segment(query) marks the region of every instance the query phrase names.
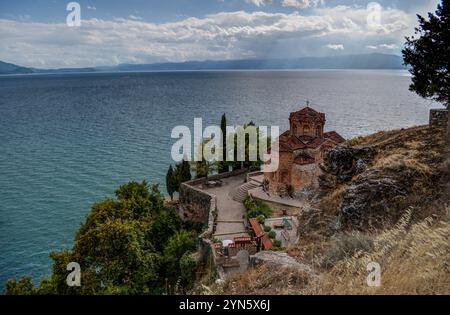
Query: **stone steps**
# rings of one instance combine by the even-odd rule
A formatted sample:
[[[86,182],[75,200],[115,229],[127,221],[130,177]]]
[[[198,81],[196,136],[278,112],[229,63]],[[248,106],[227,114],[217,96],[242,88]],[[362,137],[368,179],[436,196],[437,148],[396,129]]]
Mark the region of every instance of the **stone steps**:
[[[226,232],[213,234],[213,237],[231,236],[240,235],[248,235],[248,234],[246,230],[242,230],[242,231],[233,232],[229,231],[231,232]]]
[[[231,194],[232,199],[239,202],[243,202],[247,196],[249,190],[259,187],[261,184],[257,182],[253,181],[248,181],[250,182],[245,183],[234,190]]]

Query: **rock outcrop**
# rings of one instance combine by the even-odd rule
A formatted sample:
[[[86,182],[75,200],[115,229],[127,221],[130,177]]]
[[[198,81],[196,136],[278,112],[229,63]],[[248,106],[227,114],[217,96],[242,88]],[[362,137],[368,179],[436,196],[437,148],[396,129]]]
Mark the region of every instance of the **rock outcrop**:
[[[344,228],[349,227],[353,229],[361,229],[367,227],[378,227],[382,225],[385,220],[389,220],[398,214],[394,200],[407,194],[407,190],[399,181],[395,176],[384,174],[380,169],[370,169],[357,177],[347,189],[344,194],[339,213],[339,225]]]
[[[327,214],[323,211],[315,208],[307,207],[299,214],[298,218],[299,224],[301,228],[298,229],[298,236],[302,237],[306,236],[317,235],[329,236],[333,235],[339,226],[336,216]]]
[[[295,259],[284,252],[262,251],[250,257],[250,262],[252,266],[260,265],[264,263],[272,266],[278,268],[288,268],[306,272],[312,274],[313,272],[310,266],[297,262]]]
[[[351,180],[353,176],[362,173],[366,168],[367,163],[373,158],[375,154],[374,150],[368,147],[359,148],[342,145],[333,149],[327,154],[321,167],[323,174],[319,179],[319,183],[322,188],[334,188],[338,184]]]

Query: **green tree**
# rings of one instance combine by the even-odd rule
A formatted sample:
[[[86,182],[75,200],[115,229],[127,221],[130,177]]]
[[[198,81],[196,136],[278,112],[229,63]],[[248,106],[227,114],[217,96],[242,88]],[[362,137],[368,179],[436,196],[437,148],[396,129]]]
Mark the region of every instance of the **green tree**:
[[[181,258],[179,263],[180,267],[181,283],[183,288],[190,288],[193,286],[195,279],[195,275],[197,268],[197,264],[192,257],[192,253],[190,252],[185,252]]]
[[[181,229],[181,221],[178,215],[174,209],[171,208],[161,212],[156,218],[153,223],[149,231],[148,236],[150,241],[158,251],[162,252],[171,236]]]
[[[218,167],[219,163],[214,161],[213,162],[207,161],[204,158],[202,161],[198,161],[192,162],[192,166],[193,170],[196,174],[196,178],[200,178],[204,177],[208,178],[209,175],[218,170]]]
[[[176,191],[180,192],[179,191],[181,183],[183,183],[191,180],[192,179],[191,168],[190,163],[187,161],[183,159],[183,161],[176,166],[175,172],[177,176],[177,180]]]
[[[244,161],[237,161],[237,150],[235,150],[234,155],[234,162],[229,163],[232,167],[234,171],[242,168],[258,169],[262,166],[262,162],[258,152],[257,156],[257,161],[250,161],[250,150],[256,150],[257,153],[259,149],[259,141],[267,141],[267,148],[270,148],[270,137],[261,138],[259,132],[259,127],[257,127],[253,121],[251,121],[243,126],[244,130],[248,127],[253,126],[251,127],[256,127],[256,147],[250,147],[250,138],[248,134],[245,135],[245,154]],[[233,139],[235,148],[238,146],[237,133],[230,135]]]
[[[442,103],[449,109],[450,105],[450,0],[442,0],[438,6],[435,14],[429,13],[427,19],[418,15],[419,26],[415,30],[417,37],[407,37],[403,55],[405,65],[410,66],[410,72],[412,75],[412,82],[410,89],[425,98],[430,98]],[[450,118],[449,120],[448,133],[450,133]]]
[[[182,270],[186,273],[186,257],[180,265],[182,257],[187,253],[192,253],[196,248],[196,239],[192,233],[187,231],[179,231],[170,238],[164,250],[163,254],[164,268],[166,277],[173,284],[177,283],[181,280]],[[182,275],[185,277],[189,277],[191,275]],[[172,290],[174,290],[174,286],[172,286]],[[169,292],[172,293],[177,293],[175,292]]]
[[[226,131],[227,123],[226,114],[224,113],[221,118],[221,122],[220,126],[222,133],[222,141],[223,157],[219,164],[219,173],[223,173],[228,171],[228,165],[226,161],[226,143],[227,135]]]
[[[181,285],[178,290],[185,291],[192,283],[194,268],[188,258],[183,258],[184,254],[193,252],[197,247],[195,233],[188,231],[181,231],[182,223],[174,209],[164,207],[163,198],[156,184],[149,188],[145,182],[131,182],[120,187],[116,192],[116,199],[107,199],[93,205],[90,213],[76,234],[73,249],[49,254],[53,261],[52,274],[41,282],[40,287],[34,288],[30,277],[14,280],[9,280],[6,284],[6,294],[139,294],[157,294],[166,292],[166,277],[171,288]],[[78,262],[81,268],[81,287],[69,287],[66,282],[69,273],[66,268],[70,262]]]
[[[31,295],[35,294],[35,290],[32,281],[31,277],[24,277],[18,280],[14,279],[8,280],[5,286],[5,294],[8,295]]]
[[[166,175],[166,188],[171,200],[173,200],[173,196],[175,192],[176,190],[177,192],[178,180],[177,172],[174,172],[174,171],[171,164]]]
[[[428,19],[418,15],[419,27],[415,28],[416,34],[421,35],[417,38],[413,37],[407,39],[406,46],[403,52],[404,60],[405,64],[411,66],[410,71],[413,77],[412,78],[411,90],[426,98],[432,98],[449,106],[450,104],[450,18],[450,0],[443,0],[438,6],[436,14],[428,13]]]

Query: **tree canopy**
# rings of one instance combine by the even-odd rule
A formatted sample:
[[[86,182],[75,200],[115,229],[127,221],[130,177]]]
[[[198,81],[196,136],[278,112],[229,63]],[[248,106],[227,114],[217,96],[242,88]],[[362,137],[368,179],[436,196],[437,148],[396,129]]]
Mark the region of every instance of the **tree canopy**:
[[[164,207],[163,199],[156,184],[149,188],[146,182],[131,182],[117,189],[115,199],[107,199],[93,205],[90,213],[76,234],[73,249],[50,253],[54,264],[52,274],[41,282],[38,287],[34,287],[29,276],[16,280],[9,280],[6,285],[5,294],[146,294],[183,293],[192,286],[197,263],[191,258],[196,248],[196,231],[185,227],[174,209]],[[78,262],[81,268],[81,287],[69,287],[65,281],[68,275],[67,266],[70,262]]]
[[[430,98],[442,103],[449,108],[450,104],[450,74],[449,70],[450,66],[450,0],[442,0],[437,9],[436,14],[428,13],[428,19],[418,15],[419,25],[415,30],[416,36],[406,38],[405,48],[403,51],[404,61],[405,65],[410,66],[410,72],[412,75],[412,83],[410,89],[425,98]]]

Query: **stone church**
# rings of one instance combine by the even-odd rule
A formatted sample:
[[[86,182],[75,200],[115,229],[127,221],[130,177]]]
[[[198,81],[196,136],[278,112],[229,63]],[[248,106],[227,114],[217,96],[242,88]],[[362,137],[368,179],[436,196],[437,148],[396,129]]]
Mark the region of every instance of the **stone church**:
[[[268,184],[269,191],[275,193],[280,193],[288,191],[288,187],[292,185],[293,190],[297,191],[303,188],[313,187],[317,186],[320,169],[318,165],[322,162],[326,153],[337,145],[346,140],[335,131],[328,132],[324,132],[324,126],[326,121],[324,113],[320,113],[308,106],[296,112],[291,113],[289,120],[291,128],[279,136],[279,168],[277,172],[264,174]]]

